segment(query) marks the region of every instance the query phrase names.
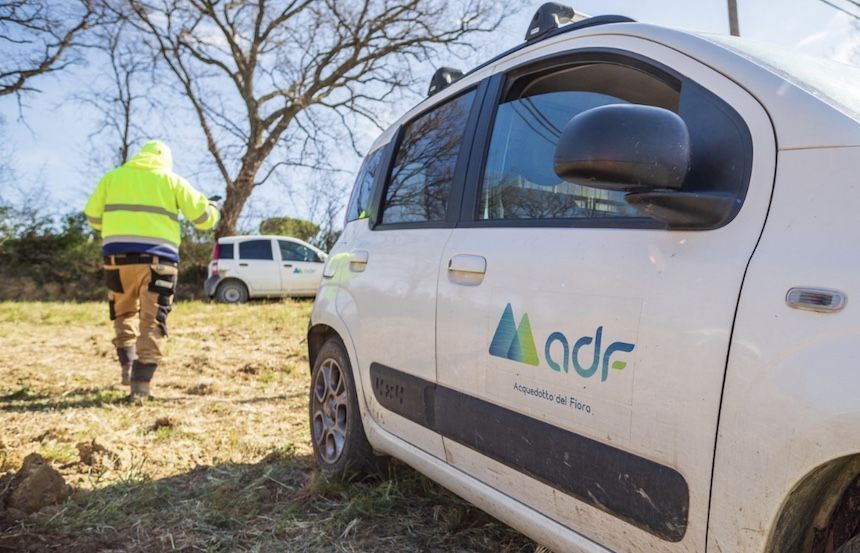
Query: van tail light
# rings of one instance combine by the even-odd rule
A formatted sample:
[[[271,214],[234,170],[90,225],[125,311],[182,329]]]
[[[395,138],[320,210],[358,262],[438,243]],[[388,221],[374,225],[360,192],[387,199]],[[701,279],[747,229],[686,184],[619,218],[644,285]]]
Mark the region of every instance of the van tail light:
[[[214,245],[212,256],[212,276],[218,276],[219,274],[218,266],[219,254],[219,245],[217,240]]]

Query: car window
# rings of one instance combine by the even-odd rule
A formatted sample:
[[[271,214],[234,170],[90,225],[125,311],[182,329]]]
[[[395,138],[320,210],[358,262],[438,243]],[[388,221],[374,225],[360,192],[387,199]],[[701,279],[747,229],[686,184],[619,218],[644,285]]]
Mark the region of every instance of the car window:
[[[476,92],[470,91],[438,107],[409,123],[405,129],[395,159],[383,203],[382,224],[444,221],[455,169],[468,114]]]
[[[555,146],[567,122],[576,115],[594,107],[611,104],[634,103],[653,105],[677,111],[679,102],[679,93],[676,87],[637,69],[606,63],[589,63],[523,78],[516,81],[497,109],[482,181],[477,217],[484,220],[541,219],[562,219],[600,217],[641,217],[624,199],[624,193],[580,186],[563,181],[555,174],[553,161]]]
[[[239,243],[239,253],[240,259],[247,260],[274,260],[271,240],[266,239],[264,240],[250,240]]]
[[[346,221],[349,222],[367,217],[367,209],[369,206],[372,195],[373,186],[376,181],[377,173],[384,148],[379,148],[367,156],[358,172],[349,204],[347,208]]]
[[[282,260],[287,261],[310,262],[321,262],[319,255],[313,250],[300,244],[289,241],[279,240],[278,242]]]
[[[218,255],[219,259],[233,259],[234,251],[234,245],[231,243],[218,243]]]

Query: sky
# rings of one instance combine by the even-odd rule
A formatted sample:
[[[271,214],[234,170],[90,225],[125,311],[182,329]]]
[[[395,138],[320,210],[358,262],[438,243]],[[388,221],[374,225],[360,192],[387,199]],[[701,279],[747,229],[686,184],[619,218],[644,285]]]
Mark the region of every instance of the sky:
[[[32,84],[42,92],[26,96],[22,110],[12,95],[0,98],[1,141],[0,151],[11,151],[19,187],[44,186],[58,213],[82,208],[99,175],[111,167],[93,167],[89,160],[90,135],[99,121],[95,113],[71,99],[73,95],[82,93],[101,68],[91,63],[59,74],[38,79]],[[860,7],[851,0],[738,0],[740,36],[773,43],[848,63],[860,61]],[[693,31],[728,34],[727,0],[581,0],[571,4],[578,11],[589,15],[622,14],[643,22]],[[202,135],[191,120],[167,109],[154,116],[162,118],[158,127],[170,129],[176,171],[190,178],[197,187],[208,194],[223,193],[223,183],[209,167],[210,161],[201,150]],[[307,175],[298,174],[281,179],[288,184],[268,183],[256,189],[244,224],[250,228],[262,216],[283,215],[308,217],[308,208],[300,190]],[[542,1],[530,1],[492,34],[481,35],[476,42],[477,52],[463,60],[452,60],[443,55],[434,63],[468,69],[494,54],[522,42],[529,20]],[[426,82],[418,90],[381,111],[383,123],[390,123],[419,100],[426,89]],[[343,155],[338,162],[347,175],[341,180],[348,189],[349,174],[358,170],[359,156]],[[368,127],[360,130],[362,149],[369,147],[378,131]],[[427,65],[426,71],[428,84],[435,67]],[[834,4],[857,15],[853,17],[828,4]],[[0,190],[0,197],[15,195],[11,190]],[[201,152],[196,155],[182,155],[186,152]]]

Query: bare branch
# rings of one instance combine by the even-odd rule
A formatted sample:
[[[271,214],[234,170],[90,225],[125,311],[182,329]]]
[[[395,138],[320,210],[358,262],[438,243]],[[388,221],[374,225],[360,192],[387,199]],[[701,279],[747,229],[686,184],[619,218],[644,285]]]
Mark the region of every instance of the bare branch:
[[[27,84],[35,77],[64,69],[71,63],[66,55],[82,32],[92,25],[96,15],[93,0],[78,0],[72,9],[66,3],[54,2],[47,0],[0,0],[0,35],[5,40],[17,45],[14,54],[5,55],[0,62],[0,97],[36,90]]]
[[[175,79],[192,108],[227,189],[220,234],[232,232],[253,189],[284,167],[326,166],[324,143],[340,143],[345,137],[354,153],[361,151],[358,125],[381,128],[377,108],[389,101],[392,95],[415,85],[412,66],[433,60],[440,54],[469,49],[472,35],[496,29],[504,16],[512,12],[506,4],[487,0],[255,0],[128,0],[135,24]],[[282,148],[288,154],[270,162],[269,157]]]

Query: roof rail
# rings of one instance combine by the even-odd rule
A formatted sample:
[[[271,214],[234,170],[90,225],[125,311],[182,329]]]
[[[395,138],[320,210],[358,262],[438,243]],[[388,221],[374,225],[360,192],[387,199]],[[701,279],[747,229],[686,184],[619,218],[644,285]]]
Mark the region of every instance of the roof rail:
[[[576,14],[574,8],[554,2],[547,2],[540,6],[533,16],[526,33],[524,41],[529,42],[539,40],[545,35],[565,24],[572,22]]]
[[[521,49],[536,43],[565,33],[596,26],[609,24],[635,22],[635,20],[626,16],[618,15],[601,15],[590,17],[564,25],[552,28],[542,33],[533,40],[529,40],[509,49],[469,70],[466,75],[471,74]],[[537,12],[534,17],[537,18],[538,14]],[[537,11],[543,8],[546,4]]]
[[[442,90],[463,77],[464,73],[459,69],[448,67],[441,67],[434,73],[429,86],[427,95],[430,96]]]

